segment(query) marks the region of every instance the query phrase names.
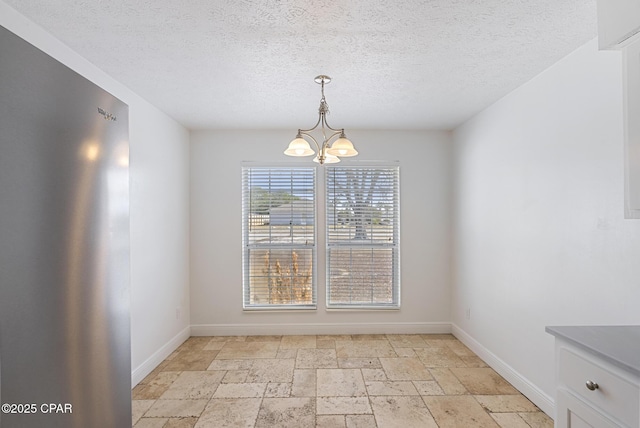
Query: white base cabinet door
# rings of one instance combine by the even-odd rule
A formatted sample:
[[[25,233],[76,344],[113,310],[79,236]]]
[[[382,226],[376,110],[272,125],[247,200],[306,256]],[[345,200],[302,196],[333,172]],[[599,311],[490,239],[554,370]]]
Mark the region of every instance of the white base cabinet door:
[[[556,428],[640,428],[640,383],[635,376],[620,369],[594,355],[556,338],[556,377],[557,381],[556,400]]]
[[[577,398],[568,391],[564,390],[557,391],[556,403],[557,409],[555,425],[556,428],[620,428],[621,426],[613,422]]]

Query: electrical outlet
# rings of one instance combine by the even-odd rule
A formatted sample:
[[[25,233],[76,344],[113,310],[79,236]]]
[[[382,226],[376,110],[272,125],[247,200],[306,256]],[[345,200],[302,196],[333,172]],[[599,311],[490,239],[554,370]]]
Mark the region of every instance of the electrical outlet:
[[[465,316],[467,320],[470,320],[470,308],[467,308],[465,312]]]
[[[177,307],[175,311],[175,315],[177,320],[180,320],[181,316],[181,307],[179,307],[181,306]]]

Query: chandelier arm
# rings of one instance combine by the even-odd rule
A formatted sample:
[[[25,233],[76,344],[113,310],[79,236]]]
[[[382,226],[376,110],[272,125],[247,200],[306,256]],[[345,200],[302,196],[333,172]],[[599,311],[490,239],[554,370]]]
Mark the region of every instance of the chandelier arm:
[[[325,115],[322,115],[322,121],[324,125],[326,128],[336,132],[340,132],[344,133],[344,128],[340,129],[336,129],[331,127],[328,123]]]
[[[322,119],[322,115],[320,114],[318,119],[316,123],[312,128],[306,129],[299,129],[299,132],[303,133],[307,133],[312,131],[316,129],[321,123],[323,123]]]
[[[299,130],[298,133],[300,135],[304,135],[310,138],[313,142],[318,152],[321,150],[320,146],[315,138],[311,134],[306,131],[308,130]],[[315,127],[311,129],[311,130],[315,129]]]
[[[327,143],[329,142],[335,137],[343,134],[344,131],[342,130],[336,130],[327,138],[325,138],[325,140]],[[332,130],[334,129],[330,128],[328,129],[332,129]]]

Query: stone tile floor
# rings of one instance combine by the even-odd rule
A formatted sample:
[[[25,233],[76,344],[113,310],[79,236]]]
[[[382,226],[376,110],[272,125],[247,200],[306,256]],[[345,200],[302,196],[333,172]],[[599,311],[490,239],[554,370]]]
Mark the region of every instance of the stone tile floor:
[[[133,425],[138,428],[171,427],[324,428],[447,428],[451,427],[470,428],[552,428],[554,422],[452,335],[329,335],[281,336],[191,337],[133,389]]]

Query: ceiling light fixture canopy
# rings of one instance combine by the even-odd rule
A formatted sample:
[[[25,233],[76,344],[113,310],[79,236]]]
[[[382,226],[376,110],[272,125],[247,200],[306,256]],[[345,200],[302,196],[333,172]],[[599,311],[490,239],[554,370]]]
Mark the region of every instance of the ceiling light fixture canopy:
[[[313,161],[320,164],[340,162],[340,157],[350,157],[358,154],[351,141],[347,139],[344,129],[335,129],[329,126],[326,119],[329,110],[324,93],[324,86],[331,82],[331,77],[324,75],[320,75],[315,78],[315,82],[321,85],[321,96],[319,111],[319,118],[315,125],[309,129],[299,129],[295,139],[289,145],[285,153],[286,155],[299,157],[304,156],[316,155]],[[322,141],[320,144],[310,133],[320,126],[322,137]],[[308,139],[310,139],[315,145],[318,154],[311,148]],[[339,137],[332,144],[331,143],[335,137]]]

